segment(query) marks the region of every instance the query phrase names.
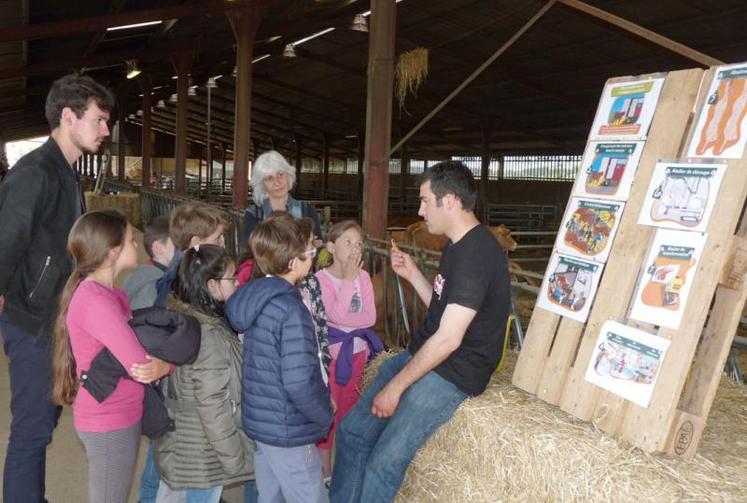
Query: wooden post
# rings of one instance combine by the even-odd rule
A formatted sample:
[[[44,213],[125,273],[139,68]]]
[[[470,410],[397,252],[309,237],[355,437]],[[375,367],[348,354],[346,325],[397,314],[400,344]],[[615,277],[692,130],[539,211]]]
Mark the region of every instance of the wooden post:
[[[365,151],[365,134],[363,131],[359,131],[357,135],[357,177],[358,183],[357,192],[359,200],[362,199],[364,191],[364,173]]]
[[[235,126],[234,149],[233,186],[233,203],[236,208],[246,208],[248,200],[248,178],[249,144],[251,136],[251,107],[253,40],[260,21],[260,13],[258,8],[250,6],[227,14],[237,40],[237,72],[235,90]]]
[[[492,157],[492,152],[490,147],[491,135],[490,124],[485,120],[481,120],[482,144],[481,169],[480,186],[480,204],[483,214],[487,203],[488,184],[489,168]]]
[[[126,138],[125,134],[126,124],[125,102],[124,99],[120,98],[117,105],[118,115],[118,127],[117,150],[117,177],[119,181],[125,181],[125,142]]]
[[[329,180],[329,164],[330,160],[329,151],[329,135],[326,133],[322,133],[322,140],[323,144],[322,153],[322,164],[323,168],[321,190],[321,199],[327,199],[328,186]]]
[[[396,0],[372,0],[371,5],[367,97],[366,134],[364,174],[366,189],[363,193],[363,226],[367,233],[373,237],[384,239],[388,208],[389,162],[393,87],[394,53],[396,26]]]
[[[401,148],[400,170],[399,181],[400,200],[403,204],[406,200],[406,177],[409,170],[409,166],[410,162],[408,149],[407,148],[407,144],[403,144]]]
[[[152,146],[151,127],[152,93],[152,80],[149,72],[144,72],[138,80],[143,94],[142,101],[142,133],[141,138],[142,170],[141,183],[144,188],[150,187]]]
[[[223,143],[221,143],[221,158],[222,156],[221,165],[221,194],[224,194],[226,189],[226,145]]]
[[[303,140],[301,136],[297,134],[294,134],[295,152],[295,170],[296,174],[295,195],[298,199],[301,189],[301,181],[302,171],[303,155],[302,151],[303,145]]]
[[[186,52],[181,52],[172,56],[171,60],[177,74],[177,105],[175,125],[176,134],[175,139],[175,193],[179,195],[186,195],[187,134],[188,94],[189,80],[188,73],[192,62],[193,54]]]

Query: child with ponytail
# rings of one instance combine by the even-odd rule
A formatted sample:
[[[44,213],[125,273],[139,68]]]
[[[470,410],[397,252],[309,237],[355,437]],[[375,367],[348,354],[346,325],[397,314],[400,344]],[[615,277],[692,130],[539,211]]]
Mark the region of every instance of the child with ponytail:
[[[69,234],[67,248],[73,260],[73,270],[63,290],[54,332],[53,373],[53,401],[60,405],[72,405],[75,430],[84,445],[89,463],[89,501],[94,502],[118,503],[126,501],[134,472],[140,438],[144,389],[141,383],[150,383],[167,374],[170,369],[169,364],[146,354],[128,322],[131,317],[126,292],[113,286],[115,277],[123,270],[137,266],[137,248],[132,229],[123,214],[113,210],[87,212],[77,220]],[[100,404],[80,384],[81,373],[87,370],[98,353],[104,348],[108,349],[130,374],[130,379],[120,379],[114,392]]]

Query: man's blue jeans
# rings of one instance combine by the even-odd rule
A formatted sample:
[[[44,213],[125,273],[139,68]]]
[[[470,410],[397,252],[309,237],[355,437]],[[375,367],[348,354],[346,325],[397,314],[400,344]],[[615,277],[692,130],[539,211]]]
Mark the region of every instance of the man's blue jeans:
[[[3,502],[38,503],[44,501],[45,491],[46,451],[61,413],[61,407],[56,406],[50,401],[51,383],[51,339],[35,337],[14,326],[4,317],[0,317],[0,329],[4,342],[4,349],[9,361],[12,418],[3,476]]]
[[[410,463],[419,448],[435,430],[450,419],[458,407],[469,396],[453,384],[431,371],[410,387],[402,396],[393,416],[381,420],[370,412],[373,400],[379,392],[407,363],[412,356],[406,350],[383,363],[374,381],[366,390],[356,405],[339,425],[336,438],[335,462],[329,499],[333,503],[377,503],[394,500]]]

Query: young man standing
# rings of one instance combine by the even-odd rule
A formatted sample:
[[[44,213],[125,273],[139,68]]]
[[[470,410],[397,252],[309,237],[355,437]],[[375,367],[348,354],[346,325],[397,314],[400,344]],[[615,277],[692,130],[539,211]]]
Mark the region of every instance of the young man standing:
[[[392,269],[410,283],[428,308],[423,325],[414,335],[409,348],[383,363],[373,382],[338,428],[335,463],[330,494],[331,502],[380,502],[393,500],[403,480],[408,466],[419,448],[437,428],[449,420],[463,400],[483,393],[502,356],[505,328],[510,306],[510,283],[505,255],[490,231],[479,223],[473,212],[477,197],[477,188],[470,170],[460,162],[446,161],[429,168],[421,178],[419,215],[425,219],[429,232],[448,236],[449,240],[443,251],[438,273],[432,285],[418,269],[409,255],[392,249]]]
[[[0,317],[0,328],[9,362],[12,422],[4,469],[3,501],[40,503],[44,501],[46,452],[61,410],[50,402],[51,333],[58,306],[57,299],[72,269],[72,263],[66,250],[67,238],[72,225],[85,209],[78,177],[72,166],[84,153],[96,153],[109,134],[108,122],[115,100],[108,90],[87,76],[67,75],[54,82],[47,97],[44,113],[51,128],[50,137],[43,145],[21,158],[9,172],[0,186]]]

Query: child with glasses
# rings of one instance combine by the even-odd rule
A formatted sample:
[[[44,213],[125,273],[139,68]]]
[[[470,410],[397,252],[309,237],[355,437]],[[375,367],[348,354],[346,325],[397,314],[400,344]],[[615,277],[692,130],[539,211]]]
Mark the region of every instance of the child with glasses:
[[[315,273],[320,285],[328,323],[328,332],[331,357],[329,385],[332,398],[336,406],[334,421],[327,438],[318,444],[323,461],[323,470],[326,478],[331,474],[331,452],[336,427],[359,399],[366,362],[383,350],[383,345],[378,336],[371,328],[376,322],[376,312],[373,287],[370,276],[363,268],[363,230],[355,220],[346,220],[333,225],[329,231],[326,247],[333,259],[333,264]]]
[[[253,444],[241,427],[241,365],[242,345],[224,317],[224,304],[235,293],[237,285],[235,264],[224,248],[214,245],[195,245],[183,254],[167,306],[196,318],[201,324],[201,346],[196,360],[190,364],[179,366],[166,380],[163,387],[170,418],[175,426],[155,442],[155,462],[161,477],[156,500],[159,503],[182,501],[192,502],[219,503],[223,485],[245,482],[253,477]]]
[[[328,496],[322,477],[321,460],[314,443],[325,437],[332,421],[332,414],[329,393],[322,376],[321,348],[315,335],[311,317],[296,286],[299,280],[309,274],[316,251],[312,242],[312,228],[309,222],[280,216],[271,216],[256,226],[250,240],[253,257],[266,277],[253,280],[239,290],[227,303],[226,312],[233,329],[244,333],[242,418],[245,431],[256,443],[254,466],[260,502],[327,502]]]

